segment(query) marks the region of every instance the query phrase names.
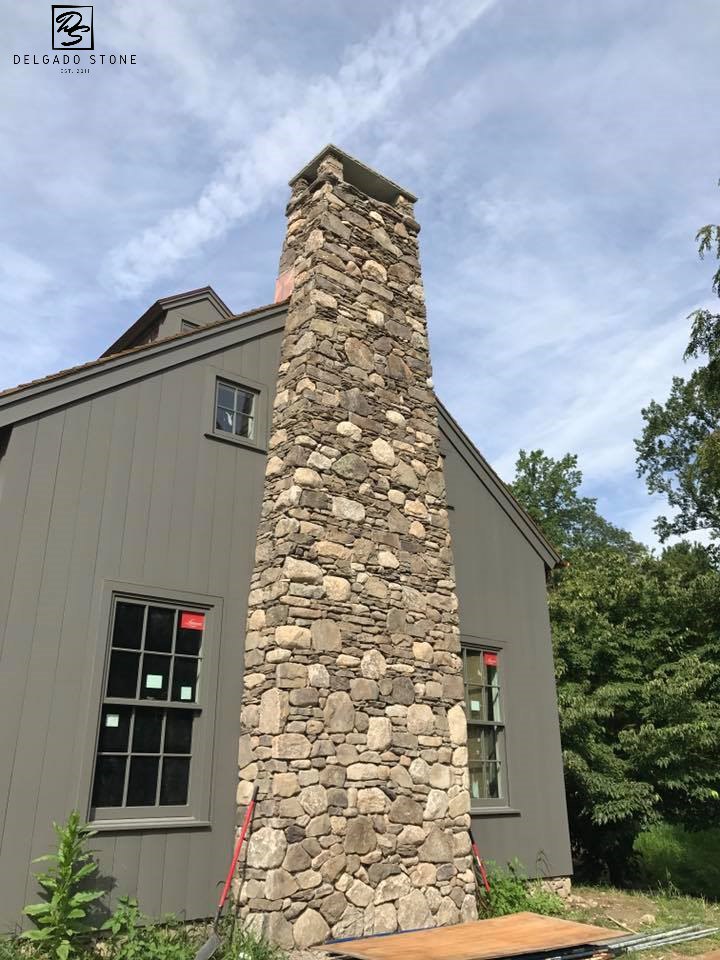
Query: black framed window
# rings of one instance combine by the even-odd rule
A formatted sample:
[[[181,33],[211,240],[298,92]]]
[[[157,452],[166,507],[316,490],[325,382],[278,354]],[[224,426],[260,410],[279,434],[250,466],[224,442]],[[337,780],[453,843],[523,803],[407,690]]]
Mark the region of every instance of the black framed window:
[[[502,800],[505,794],[504,723],[500,667],[500,655],[497,651],[468,647],[463,647],[463,656],[466,708],[468,724],[468,758],[471,802],[476,806]]]
[[[216,383],[215,404],[215,429],[220,432],[251,440],[255,439],[256,401],[257,393],[226,381],[218,379]]]
[[[96,816],[161,816],[185,812],[189,802],[194,756],[197,752],[196,729],[203,711],[200,696],[204,657],[207,611],[161,600],[113,596],[110,617],[110,647],[96,749],[91,805]]]

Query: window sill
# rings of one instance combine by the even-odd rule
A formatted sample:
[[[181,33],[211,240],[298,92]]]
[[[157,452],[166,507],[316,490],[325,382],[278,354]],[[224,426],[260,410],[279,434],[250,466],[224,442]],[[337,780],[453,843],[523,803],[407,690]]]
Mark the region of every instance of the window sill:
[[[207,820],[201,820],[190,817],[169,817],[167,818],[160,818],[101,820],[94,820],[89,822],[88,826],[97,833],[128,831],[149,831],[175,829],[185,829],[208,828],[212,826],[211,821]]]
[[[209,432],[204,433],[205,438],[229,444],[233,446],[238,447],[263,454],[267,453],[266,448],[253,441],[244,439],[240,437]]]
[[[471,807],[470,813],[471,817],[492,816],[520,816],[522,812],[518,809],[505,806],[486,806],[484,807]]]

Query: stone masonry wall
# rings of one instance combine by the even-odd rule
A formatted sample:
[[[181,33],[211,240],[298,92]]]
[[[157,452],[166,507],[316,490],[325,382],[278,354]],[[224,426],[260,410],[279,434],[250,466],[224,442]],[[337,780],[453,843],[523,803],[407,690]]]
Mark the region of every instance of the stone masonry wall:
[[[248,617],[238,803],[244,804],[255,781],[261,786],[240,896],[242,909],[275,943],[300,949],[336,937],[454,923],[474,916],[474,883],[470,859],[466,732],[454,573],[434,397],[431,385],[423,292],[413,208],[401,195],[392,207],[368,196],[344,180],[340,159],[327,154],[313,183],[299,181],[292,192],[281,269],[294,278],[282,349]]]

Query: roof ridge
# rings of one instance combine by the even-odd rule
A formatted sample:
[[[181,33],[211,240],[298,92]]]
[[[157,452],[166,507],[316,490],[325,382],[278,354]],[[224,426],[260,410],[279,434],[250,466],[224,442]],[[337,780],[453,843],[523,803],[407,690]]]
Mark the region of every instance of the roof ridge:
[[[178,340],[199,335],[207,331],[238,320],[251,317],[274,307],[279,307],[287,303],[287,299],[278,302],[253,308],[247,311],[202,326],[193,330],[185,331],[132,347],[127,348],[116,353],[104,355],[91,361],[76,365],[56,372],[0,391],[0,399],[32,387],[62,379],[73,374],[107,364],[111,361]]]

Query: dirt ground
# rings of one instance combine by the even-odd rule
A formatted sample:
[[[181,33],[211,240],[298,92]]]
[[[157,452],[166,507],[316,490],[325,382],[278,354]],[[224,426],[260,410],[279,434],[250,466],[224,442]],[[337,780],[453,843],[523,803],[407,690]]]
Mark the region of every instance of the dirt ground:
[[[568,904],[568,914],[570,918],[618,929],[618,935],[625,933],[657,932],[691,924],[701,924],[705,926],[720,926],[720,904],[708,902],[700,898],[669,894],[663,891],[645,893],[621,891],[610,887],[603,887],[574,885]],[[720,949],[720,934],[712,937],[653,951],[642,951],[640,957],[650,960],[683,960],[690,956],[698,957]]]

